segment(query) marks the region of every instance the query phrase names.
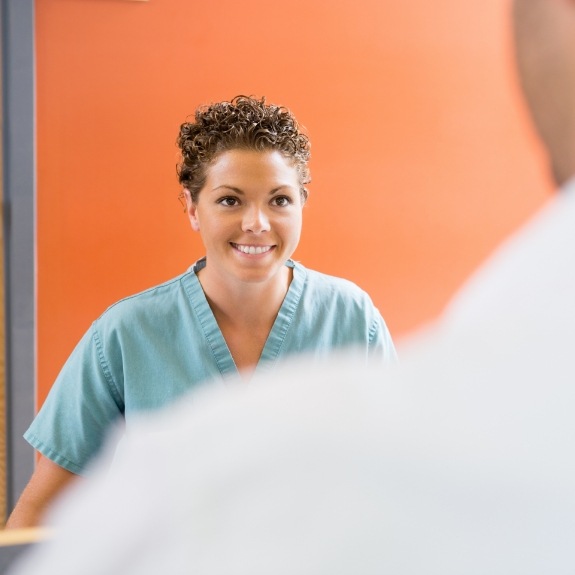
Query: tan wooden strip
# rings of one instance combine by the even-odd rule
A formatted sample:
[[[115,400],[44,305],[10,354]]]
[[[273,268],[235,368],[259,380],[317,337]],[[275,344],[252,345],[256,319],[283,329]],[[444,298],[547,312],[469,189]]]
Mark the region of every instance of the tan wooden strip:
[[[0,547],[24,544],[34,543],[45,540],[51,536],[51,529],[40,527],[35,528],[15,529],[0,530]]]

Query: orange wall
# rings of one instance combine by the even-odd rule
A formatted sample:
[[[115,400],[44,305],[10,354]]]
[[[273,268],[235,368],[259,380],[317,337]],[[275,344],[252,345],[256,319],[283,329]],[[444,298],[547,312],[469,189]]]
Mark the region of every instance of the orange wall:
[[[397,337],[436,315],[468,274],[499,240],[531,214],[550,194],[542,162],[515,85],[508,22],[508,2],[498,0],[296,0],[286,3],[257,0],[205,2],[185,0],[37,0],[38,234],[38,382],[40,402],[70,351],[93,319],[115,300],[177,275],[203,254],[199,238],[192,232],[177,200],[175,137],[180,124],[199,104],[243,94],[266,95],[269,101],[288,105],[307,128],[313,145],[311,197],[305,209],[305,229],[296,257],[309,267],[352,279],[370,293]]]

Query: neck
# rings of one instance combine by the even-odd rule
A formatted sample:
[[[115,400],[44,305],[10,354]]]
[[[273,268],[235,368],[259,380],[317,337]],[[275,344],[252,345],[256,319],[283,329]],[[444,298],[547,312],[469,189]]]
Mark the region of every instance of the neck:
[[[277,276],[265,282],[245,282],[224,280],[224,278],[216,277],[217,273],[207,266],[198,272],[198,278],[214,315],[218,323],[251,325],[258,326],[267,325],[271,328],[291,283],[293,269],[285,265]]]
[[[563,191],[570,190],[572,191],[575,190],[575,172],[572,173],[572,174],[565,178],[563,182],[559,185],[559,189]]]

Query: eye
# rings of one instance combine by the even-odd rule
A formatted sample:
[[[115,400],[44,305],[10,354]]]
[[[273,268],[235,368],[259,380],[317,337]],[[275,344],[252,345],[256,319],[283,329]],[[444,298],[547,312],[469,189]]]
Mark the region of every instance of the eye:
[[[226,196],[217,200],[217,203],[226,207],[234,207],[238,205],[239,205],[239,201],[237,198],[230,196]]]
[[[285,207],[293,203],[291,198],[288,196],[283,195],[281,196],[277,196],[272,199],[272,203],[274,206],[281,207]]]

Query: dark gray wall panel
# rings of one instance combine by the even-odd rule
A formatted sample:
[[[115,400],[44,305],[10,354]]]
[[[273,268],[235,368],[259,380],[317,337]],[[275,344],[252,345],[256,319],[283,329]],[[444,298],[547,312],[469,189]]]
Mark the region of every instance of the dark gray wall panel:
[[[11,509],[33,471],[34,452],[21,437],[34,415],[35,399],[35,174],[35,101],[34,0],[1,0],[2,63],[3,69],[3,157],[4,174],[3,189],[5,246],[6,335],[7,454],[8,458],[7,505]]]

